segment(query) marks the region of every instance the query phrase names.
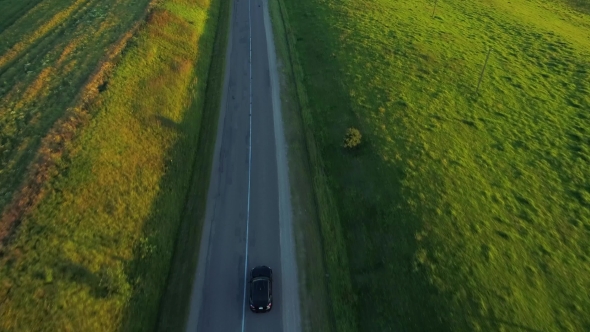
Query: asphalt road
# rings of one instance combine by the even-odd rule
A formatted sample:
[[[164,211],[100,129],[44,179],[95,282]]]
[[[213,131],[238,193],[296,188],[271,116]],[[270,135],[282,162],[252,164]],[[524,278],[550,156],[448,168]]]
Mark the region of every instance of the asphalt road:
[[[218,128],[216,146],[198,266],[192,291],[190,313],[187,324],[187,332],[250,332],[301,331],[296,265],[285,142],[282,126],[277,68],[272,33],[266,0],[231,0],[233,4],[226,68],[225,84]],[[253,314],[248,307],[246,274],[257,265],[269,265],[274,271],[273,308],[269,313]]]

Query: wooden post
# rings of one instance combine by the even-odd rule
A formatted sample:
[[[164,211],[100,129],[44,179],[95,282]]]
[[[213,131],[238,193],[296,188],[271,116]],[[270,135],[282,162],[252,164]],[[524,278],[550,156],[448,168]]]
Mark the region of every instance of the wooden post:
[[[435,12],[437,5],[437,1],[439,0],[435,0],[433,11],[432,16],[432,18],[434,18]]]
[[[490,54],[492,50],[492,48],[490,47],[487,55],[486,58],[484,65],[482,69],[478,83],[476,90],[476,96],[477,94],[479,89],[483,76],[484,73],[487,65]]]

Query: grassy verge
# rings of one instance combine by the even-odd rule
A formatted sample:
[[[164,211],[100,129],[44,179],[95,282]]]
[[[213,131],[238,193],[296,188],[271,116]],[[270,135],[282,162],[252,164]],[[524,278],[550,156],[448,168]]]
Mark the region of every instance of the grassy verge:
[[[317,145],[309,144],[328,272],[350,277],[355,301],[342,301],[347,286],[333,283],[329,287],[338,330],[366,330],[465,331],[526,330],[588,330],[590,322],[582,313],[590,310],[590,298],[584,290],[590,287],[590,241],[590,169],[590,116],[589,15],[569,9],[562,1],[485,1],[467,4],[461,1],[439,2],[436,15],[432,17],[433,2],[371,0],[362,2],[335,2],[320,0],[284,0],[291,54],[296,54],[294,70],[302,103],[303,124]],[[348,127],[359,127],[364,138],[358,149],[344,150],[341,143]],[[474,92],[489,46],[493,48],[478,97]],[[333,256],[340,254],[347,257],[349,265],[335,266]],[[334,197],[334,203],[321,199],[327,191]],[[343,235],[330,231],[339,227]]]
[[[153,329],[157,321],[161,297],[164,291],[192,174],[201,125],[205,119],[203,108],[214,41],[219,1],[164,0],[158,3],[124,52],[119,64],[99,90],[100,94],[90,106],[89,114],[95,114],[82,131],[76,131],[75,137],[60,137],[67,141],[58,156],[52,156],[56,166],[53,176],[44,183],[42,199],[36,207],[26,215],[5,251],[0,264],[1,330],[6,331],[35,331],[39,330],[74,331],[143,331]],[[206,156],[196,161],[196,165],[211,162]]]
[[[213,157],[215,146],[216,133],[223,90],[223,84],[225,75],[226,51],[228,43],[231,13],[231,1],[221,0],[219,5],[215,39],[209,72],[203,109],[203,115],[197,149],[197,157],[194,161],[192,179],[176,244],[174,257],[167,284],[167,289],[163,298],[157,330],[163,332],[184,331],[190,307],[191,290],[198,260],[202,226],[205,218],[206,204]],[[201,104],[196,104],[195,111],[199,112]],[[215,11],[210,11],[211,16],[215,15]]]
[[[331,299],[331,313],[335,323],[335,330],[340,331],[350,331],[356,327],[356,319],[352,310],[355,300],[351,287],[347,255],[343,254],[346,250],[339,217],[339,213],[330,188],[327,184],[329,180],[324,171],[324,165],[321,152],[317,145],[315,135],[311,126],[313,121],[312,114],[312,105],[308,99],[307,88],[304,84],[303,69],[299,61],[299,55],[296,49],[296,40],[290,25],[289,14],[284,2],[279,0],[279,10],[284,26],[286,45],[295,85],[295,91],[303,126],[302,126],[305,139],[305,148],[311,165],[310,170],[318,216],[322,241],[326,245],[322,246],[326,271],[328,289]],[[317,264],[313,267],[307,269],[308,273],[317,273]]]
[[[321,331],[328,332],[334,330],[334,321],[329,300],[325,266],[323,256],[322,242],[314,191],[311,177],[312,173],[299,103],[289,48],[287,42],[287,36],[285,28],[288,23],[284,21],[279,1],[269,1],[269,9],[273,27],[276,50],[279,63],[282,108],[287,146],[289,147],[288,153],[292,203],[294,214],[298,266],[299,270],[301,308],[303,327],[305,331]]]

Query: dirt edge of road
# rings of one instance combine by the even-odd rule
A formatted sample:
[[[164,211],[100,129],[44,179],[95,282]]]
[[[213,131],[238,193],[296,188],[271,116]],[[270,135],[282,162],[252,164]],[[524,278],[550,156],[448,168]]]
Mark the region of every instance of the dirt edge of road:
[[[301,313],[299,285],[298,263],[296,257],[296,247],[293,223],[294,212],[292,207],[291,186],[289,174],[289,164],[288,160],[289,152],[284,129],[286,124],[283,120],[283,115],[281,97],[281,88],[276,50],[274,40],[273,27],[271,23],[268,0],[263,0],[264,23],[267,46],[270,79],[272,96],[273,123],[275,138],[275,146],[277,166],[279,209],[279,216],[282,292],[282,314],[283,332],[301,332]]]
[[[330,306],[326,271],[319,218],[312,179],[312,167],[309,156],[296,84],[288,47],[286,26],[280,6],[284,6],[280,1],[268,1],[269,10],[274,36],[274,43],[276,47],[277,67],[280,75],[281,105],[288,160],[291,198],[298,270],[301,318],[302,331],[335,331],[334,317]]]

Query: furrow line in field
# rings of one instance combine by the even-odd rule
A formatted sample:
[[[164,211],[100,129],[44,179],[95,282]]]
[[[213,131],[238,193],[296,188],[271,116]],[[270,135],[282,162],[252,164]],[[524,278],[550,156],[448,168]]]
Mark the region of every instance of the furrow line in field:
[[[53,31],[50,35],[56,42],[54,47],[40,55],[46,59],[44,63],[35,62],[25,58],[19,58],[16,62],[20,63],[20,67],[30,67],[31,71],[12,71],[13,77],[0,76],[5,83],[12,87],[7,96],[0,99],[0,129],[3,133],[3,145],[1,150],[0,167],[4,170],[0,175],[0,185],[3,189],[4,196],[0,201],[0,210],[3,210],[12,199],[18,187],[25,178],[26,169],[32,161],[42,139],[57,119],[63,116],[67,108],[73,104],[76,94],[80,91],[105,52],[101,45],[108,41],[92,45],[89,49],[76,52],[75,48],[83,45],[104,35],[106,30],[112,29],[112,24],[105,24],[105,20],[100,24],[91,25],[92,20],[84,20],[85,24],[71,25],[75,21],[88,16],[88,10],[96,10],[96,1],[90,1],[84,8],[80,8],[70,19],[69,23]],[[121,21],[115,14],[114,23]],[[40,48],[44,45],[34,45],[35,50]],[[60,42],[61,40],[72,41],[68,44]],[[94,48],[100,52],[93,52]]]
[[[42,2],[42,0],[29,0],[28,2],[24,1],[20,1],[17,3],[21,6],[17,8],[13,5],[11,8],[5,9],[4,13],[0,15],[0,33],[1,33],[11,26],[30,11]]]
[[[31,50],[41,49],[33,59],[27,58],[20,60],[18,65],[23,66],[26,70],[31,64],[38,63],[40,56],[47,58],[41,62],[49,66],[42,65],[32,69],[38,71],[27,88],[23,89],[17,87],[17,83],[25,81],[22,76],[29,74],[25,72],[16,72],[12,77],[4,75],[3,80],[16,87],[13,89],[23,90],[22,94],[14,93],[8,93],[11,98],[5,98],[0,104],[0,108],[8,108],[17,111],[33,101],[33,97],[35,104],[44,104],[42,100],[37,99],[40,94],[32,94],[28,91],[32,86],[36,86],[35,90],[39,90],[39,79],[43,77],[44,87],[47,89],[54,86],[57,82],[53,80],[57,78],[61,81],[76,81],[76,77],[70,77],[69,73],[73,73],[73,76],[87,75],[86,71],[80,70],[86,68],[85,63],[94,58],[83,55],[75,52],[85,48],[88,43],[96,38],[100,38],[105,31],[113,24],[106,19],[99,24],[91,21],[81,24],[70,24],[74,21],[72,19],[69,24],[58,30],[56,30],[54,34],[69,42],[62,43],[58,42],[53,44],[57,45],[49,51],[43,53],[44,45],[35,45]],[[64,98],[62,90],[52,90],[53,96],[58,95],[60,100]],[[73,70],[71,62],[77,62],[83,61],[76,66],[76,70]],[[51,68],[54,75],[48,77],[46,73]]]
[[[90,13],[101,2],[97,0],[77,0],[86,2],[84,6],[79,6],[70,12],[70,16],[62,19],[59,23],[54,25],[52,29],[33,41],[25,43],[26,40],[17,44],[4,55],[0,59],[0,78],[4,81],[9,83],[23,80],[23,75],[27,76],[29,72],[36,74],[41,71],[44,66],[54,63],[59,56],[58,48],[65,47],[67,41],[76,33],[80,33],[93,26],[97,25],[94,20],[82,21],[82,19]],[[15,53],[13,57],[9,59],[9,55],[14,53],[18,48],[18,54]],[[3,57],[6,57],[6,63],[2,63]]]
[[[14,45],[9,51],[0,57],[0,67],[4,67],[8,63],[12,61],[31,45],[48,33],[64,21],[87,0],[77,0],[65,10],[60,12],[54,16],[37,30],[28,36],[24,37],[23,40]]]
[[[34,162],[29,169],[27,177],[21,188],[13,197],[12,201],[4,210],[0,219],[0,251],[6,245],[25,213],[33,208],[43,196],[43,184],[54,174],[57,167],[56,163],[60,159],[66,148],[66,142],[72,139],[78,129],[88,122],[91,115],[88,111],[89,106],[93,103],[99,92],[99,88],[106,80],[116,65],[116,59],[126,46],[131,37],[135,34],[145,21],[144,19],[148,14],[156,0],[152,0],[146,8],[141,20],[137,21],[128,32],[123,35],[119,40],[110,47],[108,52],[84,85],[78,94],[74,106],[68,109],[63,117],[55,123],[50,131],[43,139]]]

